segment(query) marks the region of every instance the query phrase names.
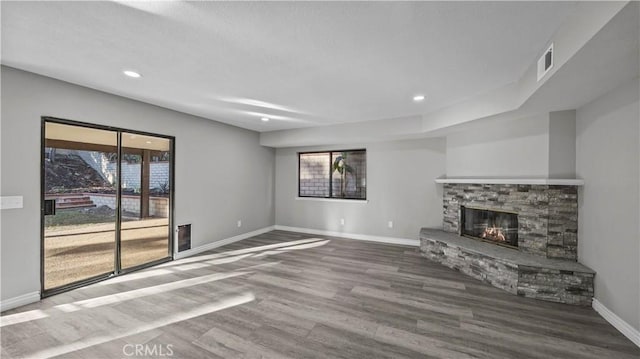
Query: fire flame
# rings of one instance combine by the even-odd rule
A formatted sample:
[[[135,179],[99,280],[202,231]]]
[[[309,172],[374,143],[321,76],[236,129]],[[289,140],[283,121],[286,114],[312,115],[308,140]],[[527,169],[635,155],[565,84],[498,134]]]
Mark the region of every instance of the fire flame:
[[[487,227],[484,231],[481,236],[481,238],[496,241],[504,242],[506,241],[506,237],[505,236],[502,232],[501,228],[495,227],[496,226],[492,227]]]

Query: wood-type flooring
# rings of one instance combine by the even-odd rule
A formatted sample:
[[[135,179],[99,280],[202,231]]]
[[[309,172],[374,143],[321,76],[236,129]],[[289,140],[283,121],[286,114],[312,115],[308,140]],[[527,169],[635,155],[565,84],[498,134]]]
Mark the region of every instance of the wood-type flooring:
[[[594,358],[640,358],[640,350],[590,308],[545,302],[514,296],[421,257],[418,248],[281,231],[273,231],[207,252],[115,278],[48,298],[1,314],[1,358],[10,358],[284,358]]]

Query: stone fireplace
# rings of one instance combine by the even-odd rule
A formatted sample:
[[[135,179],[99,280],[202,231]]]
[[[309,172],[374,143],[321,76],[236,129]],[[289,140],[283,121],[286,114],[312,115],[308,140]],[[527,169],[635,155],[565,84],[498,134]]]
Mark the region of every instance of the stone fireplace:
[[[578,215],[577,186],[553,185],[495,184],[469,184],[447,183],[444,187],[443,205],[444,221],[443,230],[448,232],[459,233],[461,224],[460,217],[460,207],[480,208],[516,214],[518,219],[517,225],[518,249],[523,252],[548,258],[577,260],[577,223]]]
[[[583,305],[590,305],[593,294],[593,280],[595,273],[590,269],[577,262],[578,229],[578,196],[576,180],[499,180],[443,180],[443,229],[422,229],[421,234],[421,251],[424,256],[517,295],[558,302]]]

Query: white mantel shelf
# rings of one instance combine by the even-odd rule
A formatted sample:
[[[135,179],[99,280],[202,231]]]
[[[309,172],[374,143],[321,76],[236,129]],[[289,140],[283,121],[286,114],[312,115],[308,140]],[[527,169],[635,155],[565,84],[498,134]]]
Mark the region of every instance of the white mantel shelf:
[[[584,180],[580,179],[564,179],[542,178],[465,178],[453,178],[441,177],[435,179],[435,183],[447,184],[512,184],[535,185],[552,185],[575,186],[580,186],[584,185]]]

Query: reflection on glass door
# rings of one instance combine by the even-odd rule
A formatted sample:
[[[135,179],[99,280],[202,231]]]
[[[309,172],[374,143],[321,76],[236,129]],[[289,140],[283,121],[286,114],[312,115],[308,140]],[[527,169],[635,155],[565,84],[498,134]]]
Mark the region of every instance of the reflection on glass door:
[[[116,225],[116,208],[115,204],[117,179],[109,160],[115,158],[117,151],[117,132],[48,122],[45,125],[45,142],[43,168],[43,180],[45,205],[43,251],[43,289],[47,290],[97,277],[111,275],[115,269]],[[104,173],[99,170],[101,165],[106,167]]]
[[[45,296],[128,271],[171,259],[171,218],[172,138],[161,137],[90,125],[81,125],[69,121],[46,118],[43,124],[42,184],[43,235],[42,240],[42,289]]]
[[[171,153],[171,144],[170,139],[124,132],[122,136],[122,156],[121,160],[122,182],[121,215],[122,219],[121,232],[121,269],[126,269],[165,258],[170,255],[169,246],[170,231],[169,226]]]

